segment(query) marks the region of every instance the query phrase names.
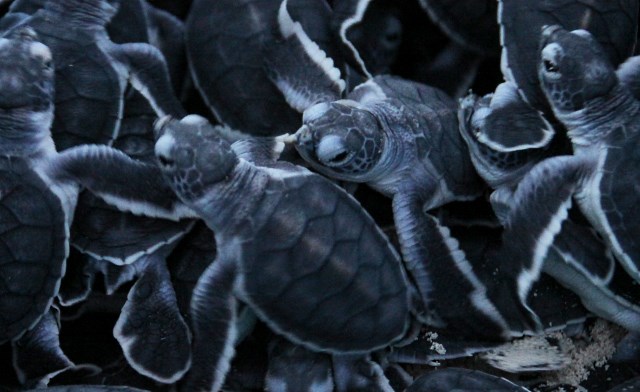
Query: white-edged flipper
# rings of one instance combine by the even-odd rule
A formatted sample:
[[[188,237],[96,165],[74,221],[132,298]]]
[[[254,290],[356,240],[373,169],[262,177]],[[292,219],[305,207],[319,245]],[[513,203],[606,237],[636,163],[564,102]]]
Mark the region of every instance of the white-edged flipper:
[[[287,0],[283,0],[278,13],[278,22],[281,39],[270,43],[266,43],[263,49],[265,69],[269,77],[283,94],[288,104],[293,108],[301,112],[317,103],[338,100],[345,89],[345,83],[341,78],[339,69],[335,67],[334,63],[318,45],[310,39],[299,23],[294,21],[287,10]]]
[[[31,387],[47,386],[50,379],[60,373],[75,366],[73,362],[65,355],[60,346],[59,335],[59,323],[57,317],[58,310],[52,307],[40,320],[35,327],[28,331],[19,339],[12,343],[13,351],[13,364],[20,383],[24,386]]]
[[[231,147],[237,156],[257,165],[266,166],[272,165],[276,161],[278,160],[285,146],[283,142],[276,138],[262,137],[251,137],[236,141],[231,146]]]
[[[481,133],[477,135],[478,141],[497,151],[510,152],[534,148],[542,148],[548,145],[555,134],[554,128],[544,117],[540,112],[529,105],[520,97],[514,84],[510,82],[504,82],[498,86],[491,100],[490,107],[491,112],[485,117]]]
[[[332,355],[335,392],[394,392],[380,365],[374,362],[367,356],[339,355]]]
[[[108,146],[90,145],[84,145],[65,150],[54,157],[49,168],[52,177],[64,180],[77,182],[107,202],[124,211],[128,211],[136,214],[173,220],[190,217],[195,218],[196,214],[180,202],[164,179],[160,170],[157,166],[136,161],[125,154]]]
[[[129,71],[129,80],[133,87],[141,93],[148,101],[158,116],[171,115],[180,118],[187,114],[179,101],[176,97],[172,87],[166,62],[161,52],[153,46],[143,43],[128,43],[124,44],[107,46],[109,54],[123,64]]]
[[[448,229],[440,225],[435,218],[423,212],[421,200],[408,193],[398,193],[393,200],[394,216],[405,265],[417,287],[425,306],[453,328],[457,328],[475,335],[493,338],[510,336],[511,332],[499,310],[486,296],[487,289],[474,272],[472,267],[458,243],[450,234]],[[450,305],[455,300],[455,306]]]
[[[520,312],[527,311],[533,315],[526,302],[530,290],[534,282],[538,279],[546,256],[555,236],[560,232],[562,222],[566,219],[573,195],[580,184],[579,178],[584,169],[584,162],[571,156],[560,156],[545,160],[535,166],[519,184],[514,194],[514,200],[505,224],[505,230],[502,236],[502,246],[492,262],[498,277],[494,286],[490,288],[489,295],[490,299],[497,302],[500,309],[506,309],[506,302],[519,303]],[[507,314],[516,314],[511,311]]]
[[[133,368],[140,373],[162,383],[173,383],[180,379],[189,369],[191,361],[191,352],[190,348],[191,338],[187,325],[180,314],[175,295],[165,261],[166,252],[158,252],[149,257],[146,267],[137,281],[131,289],[114,329],[114,335],[122,347],[125,356]]]
[[[238,278],[234,262],[218,255],[216,259],[205,271],[200,277],[192,295],[191,304],[191,320],[193,335],[192,365],[184,380],[183,386],[184,390],[196,390],[219,391],[230,368],[230,363],[235,351],[234,346],[236,339],[236,313],[237,301],[233,294]]]
[[[289,392],[334,392],[334,387],[331,358],[327,353],[315,353],[303,347],[289,342],[281,338],[277,337],[269,343],[269,362],[267,374],[265,378],[265,388],[270,391]]]

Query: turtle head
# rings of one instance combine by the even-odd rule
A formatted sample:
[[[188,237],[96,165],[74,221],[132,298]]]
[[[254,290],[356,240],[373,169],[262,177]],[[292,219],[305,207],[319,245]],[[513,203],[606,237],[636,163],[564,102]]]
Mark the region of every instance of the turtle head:
[[[349,181],[359,182],[363,181],[380,159],[384,143],[384,134],[382,126],[373,114],[354,101],[346,100],[340,100],[332,103],[321,103],[311,107],[305,111],[303,118],[303,125],[296,135],[296,148],[305,160],[318,170],[333,177]]]
[[[196,201],[209,192],[211,187],[227,180],[238,162],[237,158],[228,142],[221,138],[217,130],[205,118],[195,115],[189,115],[180,120],[165,116],[157,121],[154,128],[156,138],[155,153],[158,164],[166,178],[178,196],[187,204]]]
[[[37,34],[30,27],[21,27],[8,31],[0,40],[0,150],[2,154],[15,155],[31,154],[37,152],[42,152],[41,148],[46,145],[47,151],[52,144],[50,129],[53,120],[54,70],[51,52],[47,46],[37,41]]]
[[[538,73],[542,88],[555,112],[572,112],[584,108],[587,102],[593,99],[605,96],[610,93],[617,83],[615,71],[599,43],[585,30],[568,31],[556,26],[548,26],[543,29],[538,67]]]
[[[52,102],[54,91],[54,71],[51,51],[47,46],[37,41],[37,34],[30,27],[21,27],[10,31],[0,39],[0,109],[4,113],[13,109],[21,109],[25,111],[39,112],[53,110]]]

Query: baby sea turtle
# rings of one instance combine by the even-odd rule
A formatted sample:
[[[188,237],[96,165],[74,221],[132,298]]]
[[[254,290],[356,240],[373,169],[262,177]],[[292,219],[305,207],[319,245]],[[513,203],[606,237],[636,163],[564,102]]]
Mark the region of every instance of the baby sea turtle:
[[[173,186],[178,196],[198,213],[215,233],[217,252],[216,260],[205,270],[194,290],[191,302],[191,316],[194,338],[192,369],[186,376],[186,389],[219,390],[229,367],[236,331],[236,308],[239,300],[245,303],[274,331],[293,342],[315,351],[362,354],[388,346],[404,336],[410,324],[411,296],[410,286],[398,255],[373,220],[351,196],[329,181],[303,168],[284,162],[275,163],[274,143],[245,140],[230,146],[204,118],[193,115],[179,120],[164,117],[156,126],[158,137],[155,151],[165,177]]]
[[[509,150],[505,141],[534,136],[533,140],[540,140],[550,128],[540,113],[523,102],[510,82],[506,82],[497,88],[495,94],[481,98],[471,95],[462,100],[459,111],[460,131],[469,148],[472,161],[478,172],[495,191],[490,197],[495,211],[504,221],[505,225],[518,227],[517,223],[507,219],[512,203],[512,195],[518,184],[531,168],[552,153],[545,142],[538,146],[529,143],[529,148]],[[603,242],[590,229],[571,220],[563,222],[562,230],[555,239],[550,252],[544,260],[541,269],[580,296],[583,304],[596,315],[621,324],[632,330],[637,329],[640,322],[640,306],[617,292],[616,285],[621,279],[615,275],[615,263]],[[510,259],[529,258],[528,254],[535,250],[510,242],[505,242],[503,252],[508,252]],[[524,294],[529,291],[532,282],[525,280],[520,288]],[[512,138],[510,133],[515,131],[521,133]],[[498,144],[494,140],[503,141]],[[523,215],[524,220],[530,219]]]
[[[573,0],[551,1],[499,0],[498,17],[502,50],[502,72],[505,79],[516,84],[525,101],[535,108],[547,111],[548,105],[540,86],[537,74],[540,29],[546,25],[559,24],[568,29],[584,29],[590,31],[601,45],[610,62],[617,65],[633,54],[635,47],[639,5],[637,0],[610,1],[606,0],[579,1]]]
[[[471,163],[465,146],[458,132],[456,103],[439,89],[391,76],[378,76],[358,86],[344,99],[340,99],[345,83],[339,77],[340,73],[326,56],[306,35],[300,24],[291,19],[284,0],[279,13],[280,30],[285,39],[279,48],[268,55],[266,61],[275,82],[282,90],[291,105],[304,112],[302,128],[296,134],[296,147],[300,154],[313,168],[330,177],[342,180],[366,183],[383,194],[393,198],[394,219],[404,260],[417,286],[422,301],[432,314],[425,315],[431,324],[457,324],[463,334],[472,331],[485,337],[504,337],[523,332],[523,328],[507,326],[498,310],[485,296],[486,289],[480,281],[447,229],[441,226],[436,218],[423,212],[456,200],[469,200],[479,196],[484,188]],[[304,73],[296,72],[292,64],[304,64]],[[456,298],[456,306],[450,306],[451,298]]]
[[[517,267],[530,270],[530,276],[536,276],[542,267],[544,258],[567,215],[573,197],[584,215],[603,238],[615,257],[635,281],[640,280],[640,249],[636,240],[639,229],[636,208],[638,193],[633,191],[634,177],[638,159],[637,151],[640,139],[637,122],[640,115],[640,103],[619,83],[613,66],[600,46],[588,32],[581,30],[569,32],[556,25],[544,29],[540,49],[538,64],[540,82],[555,115],[567,129],[574,149],[573,155],[548,158],[532,168],[520,183],[513,197],[513,208],[507,217],[509,222],[518,222],[506,227],[505,241],[521,242],[522,248],[534,250],[529,257],[520,260]]]
[[[46,2],[43,8],[17,22],[18,26],[30,26],[38,33],[42,42],[51,48],[56,66],[55,120],[52,130],[57,148],[61,150],[84,143],[97,143],[110,144],[117,136],[122,112],[124,89],[129,82],[146,97],[159,115],[170,114],[183,115],[183,109],[173,94],[164,59],[158,50],[147,44],[141,43],[113,44],[104,29],[117,10],[119,0],[61,0]]]
[[[31,28],[22,27],[14,30],[0,40],[3,50],[0,59],[0,92],[0,138],[2,142],[0,163],[2,219],[5,257],[0,269],[0,276],[3,283],[0,287],[0,307],[2,315],[0,326],[0,342],[16,339],[25,331],[35,325],[47,310],[58,290],[68,252],[69,230],[80,186],[85,186],[124,210],[175,219],[193,213],[172,196],[156,167],[134,161],[121,152],[105,146],[79,146],[57,154],[50,132],[53,115],[54,72],[51,53],[45,45],[37,41],[35,32]]]

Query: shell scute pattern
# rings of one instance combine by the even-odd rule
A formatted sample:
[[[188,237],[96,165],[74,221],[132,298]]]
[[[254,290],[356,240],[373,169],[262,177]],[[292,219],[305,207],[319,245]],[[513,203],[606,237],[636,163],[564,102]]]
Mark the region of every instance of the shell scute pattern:
[[[25,162],[13,159],[1,158],[0,163],[0,217],[3,223],[0,235],[0,311],[0,332],[0,341],[14,338],[31,326],[44,314],[57,290],[62,277],[64,262],[68,250],[65,214],[60,200],[49,190],[47,185],[34,173],[29,170]],[[24,238],[38,238],[39,240],[28,244],[24,244]]]
[[[244,290],[254,304],[269,316],[274,323],[285,325],[285,329],[316,344],[314,334],[322,330],[324,345],[335,347],[346,345],[364,350],[377,342],[387,342],[402,334],[408,313],[406,280],[399,263],[388,262],[396,257],[389,245],[374,234],[375,226],[362,221],[358,205],[348,195],[325,191],[330,184],[324,179],[305,176],[272,182],[273,186],[287,188],[278,200],[265,202],[276,204],[254,236],[261,239],[244,245],[242,267],[245,285]],[[383,337],[376,332],[379,328],[367,324],[373,320],[386,325]],[[380,312],[382,302],[389,314],[377,314],[373,318],[370,312]],[[308,331],[308,324],[315,326],[314,331]],[[360,331],[357,336],[351,336],[352,331]]]

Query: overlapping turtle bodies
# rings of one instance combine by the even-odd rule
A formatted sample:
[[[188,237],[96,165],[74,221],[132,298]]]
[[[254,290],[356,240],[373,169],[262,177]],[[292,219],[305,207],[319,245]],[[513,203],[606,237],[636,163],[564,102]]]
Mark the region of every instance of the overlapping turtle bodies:
[[[233,341],[236,298],[247,304],[275,331],[295,342],[316,350],[338,353],[366,353],[396,342],[407,332],[410,316],[410,293],[408,281],[397,254],[372,220],[349,195],[326,180],[304,169],[285,163],[276,163],[264,155],[265,150],[234,144],[238,156],[204,119],[189,115],[180,121],[168,119],[160,123],[156,154],[166,177],[183,201],[193,208],[215,232],[218,254],[215,262],[203,273],[194,291],[191,307],[195,344],[194,363],[187,382],[189,387],[215,388],[224,378],[229,360],[228,350]]]

